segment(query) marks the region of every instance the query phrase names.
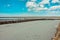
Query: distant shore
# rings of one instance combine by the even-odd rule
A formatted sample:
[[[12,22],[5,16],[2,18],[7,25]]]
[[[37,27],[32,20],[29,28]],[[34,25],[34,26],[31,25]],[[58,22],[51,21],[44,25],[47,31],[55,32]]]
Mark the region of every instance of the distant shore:
[[[5,24],[14,23],[18,23],[31,21],[44,20],[60,20],[60,17],[58,16],[39,16],[41,17],[37,16],[32,16],[28,17],[27,16],[23,17],[0,17],[0,24]]]

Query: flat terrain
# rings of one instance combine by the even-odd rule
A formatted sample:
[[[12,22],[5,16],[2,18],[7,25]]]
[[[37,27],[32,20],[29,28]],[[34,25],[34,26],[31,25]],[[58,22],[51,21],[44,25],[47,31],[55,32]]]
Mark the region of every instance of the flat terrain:
[[[0,25],[0,40],[51,40],[51,38],[55,35],[56,29],[57,26],[60,21],[60,20],[41,20],[39,21],[33,21],[20,23],[8,24]]]

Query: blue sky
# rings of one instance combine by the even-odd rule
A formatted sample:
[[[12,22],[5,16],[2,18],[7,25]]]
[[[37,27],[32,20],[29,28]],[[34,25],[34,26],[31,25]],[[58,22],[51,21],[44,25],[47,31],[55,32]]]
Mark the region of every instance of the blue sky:
[[[26,6],[26,1],[14,0],[0,0],[0,12],[6,12],[10,13],[14,12],[12,13],[17,12],[22,12],[23,10],[22,9],[25,8],[25,9],[24,10],[25,13],[26,9],[25,4]]]
[[[18,16],[18,14],[22,15],[26,14],[24,15],[29,15],[27,14],[31,15],[29,14],[34,15],[34,13],[37,14],[38,12],[38,15],[43,15],[41,14],[46,15],[47,12],[45,11],[50,11],[51,12],[52,11],[56,12],[57,11],[60,11],[60,0],[0,0],[0,14],[17,14]],[[59,16],[60,14],[59,12],[57,12],[58,14]],[[49,14],[49,12],[47,13]],[[52,13],[51,15],[53,15]],[[41,13],[41,11],[42,11],[42,12]],[[45,13],[44,14],[44,12],[45,12]],[[57,15],[57,14],[56,13],[56,15]]]

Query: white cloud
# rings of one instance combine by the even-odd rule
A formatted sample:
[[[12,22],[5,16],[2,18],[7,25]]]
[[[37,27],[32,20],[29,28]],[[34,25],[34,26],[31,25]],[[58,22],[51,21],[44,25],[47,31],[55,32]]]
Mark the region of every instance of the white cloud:
[[[37,7],[38,8],[34,8],[33,11],[39,12],[37,11],[47,10],[49,8],[45,8]]]
[[[45,4],[49,4],[49,1],[51,0],[41,0],[43,1],[39,3],[40,8],[41,7],[44,7]]]
[[[60,9],[60,5],[58,6],[53,6],[49,8],[49,10],[53,10]]]
[[[39,5],[40,7],[44,7],[44,5]]]
[[[49,8],[43,6],[46,4],[50,4],[49,3],[50,0],[44,0],[38,4],[36,4],[35,0],[34,2],[32,1],[28,1],[26,4],[27,9],[28,7],[28,11],[34,11],[37,12],[35,11],[47,10],[55,10],[60,8],[60,4],[59,6],[53,6]]]
[[[51,0],[41,0],[43,1],[38,4],[42,5],[45,4],[49,4],[49,1]]]
[[[30,9],[29,7],[28,11],[30,11],[39,12],[44,10],[48,10],[48,8],[37,7],[35,8]]]
[[[36,6],[44,7],[44,4],[49,4],[49,1],[51,0],[41,0],[43,1],[37,4],[36,3],[35,1],[37,0],[30,0],[32,1],[28,1],[26,4],[26,7],[38,7]]]
[[[34,1],[38,1],[36,0],[30,0],[34,2]]]
[[[29,1],[26,3],[26,7],[28,8],[28,11],[33,11],[31,10],[35,11],[46,10],[48,8],[44,8],[44,4],[40,4],[42,5],[38,4],[34,3],[36,2]]]
[[[52,3],[60,3],[59,0],[52,0]]]
[[[37,4],[34,2],[27,2],[26,5],[26,7],[32,8],[33,7],[37,7]]]

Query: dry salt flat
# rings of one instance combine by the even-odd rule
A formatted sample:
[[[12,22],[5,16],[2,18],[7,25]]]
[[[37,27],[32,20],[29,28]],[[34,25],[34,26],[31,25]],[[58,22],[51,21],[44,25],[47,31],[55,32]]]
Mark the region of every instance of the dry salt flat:
[[[51,39],[54,35],[56,31],[56,26],[57,28],[59,21],[60,23],[60,20],[40,20],[38,21],[33,21],[20,23],[8,24],[0,25],[0,40],[51,40]]]

